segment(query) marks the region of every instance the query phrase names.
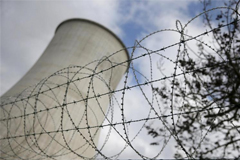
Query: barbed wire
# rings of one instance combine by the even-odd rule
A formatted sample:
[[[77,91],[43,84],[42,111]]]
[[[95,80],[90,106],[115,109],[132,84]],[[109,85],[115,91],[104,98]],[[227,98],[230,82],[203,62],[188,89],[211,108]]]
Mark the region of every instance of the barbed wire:
[[[219,9],[229,9],[239,15],[238,10],[226,7],[217,7],[203,12],[189,20],[184,26],[180,21],[176,20],[176,29],[166,29],[157,31],[150,34],[135,43],[133,47],[125,48],[101,59],[90,62],[84,66],[78,66],[72,65],[62,69],[43,79],[37,84],[26,89],[17,95],[9,97],[1,97],[0,113],[1,113],[0,123],[1,127],[0,142],[1,146],[0,150],[1,154],[0,158],[3,159],[57,159],[65,158],[70,155],[71,160],[76,158],[89,159],[101,158],[110,159],[117,159],[126,149],[131,148],[133,152],[143,159],[154,159],[159,157],[172,138],[174,139],[188,158],[194,159],[194,154],[208,134],[211,127],[204,134],[201,130],[201,139],[197,147],[194,152],[190,152],[182,142],[176,130],[176,126],[183,115],[194,114],[199,114],[203,112],[214,110],[218,111],[231,106],[221,107],[217,106],[189,111],[183,111],[182,106],[176,114],[175,109],[175,84],[178,77],[185,77],[205,69],[216,68],[224,64],[228,64],[230,60],[222,60],[210,66],[204,66],[189,70],[183,69],[179,64],[180,57],[191,57],[187,49],[188,42],[197,41],[218,55],[218,51],[211,46],[199,39],[219,29],[238,23],[239,19],[233,21],[195,36],[191,36],[185,33],[186,27],[197,18],[206,13]],[[141,153],[134,144],[146,125],[151,120],[160,121],[167,133],[161,149],[155,156],[149,157]],[[126,95],[131,93],[136,88],[146,102],[146,106],[149,106],[149,111],[146,110],[146,117],[128,120],[126,113],[127,108]],[[172,32],[180,34],[179,41],[156,50],[151,50],[142,45],[143,41],[152,36],[164,32]],[[173,74],[155,79],[153,75],[153,55],[158,55],[173,64]],[[153,84],[170,80],[171,84],[171,97],[169,102],[170,113],[162,113],[162,103]],[[124,146],[118,149],[118,153],[111,155],[106,155],[104,151],[112,133],[117,134],[121,140],[125,142]],[[112,89],[111,84],[113,80],[113,70],[122,66],[128,67],[122,86],[115,90]],[[149,57],[150,79],[142,73],[138,69],[133,63],[146,57]],[[125,50],[131,50],[131,54],[129,59],[118,63],[110,61],[110,57],[120,53]],[[99,146],[97,142],[100,130],[105,128],[109,128],[103,143]],[[173,47],[177,47],[176,58],[174,60],[162,53]],[[130,124],[141,124],[135,134],[130,134]],[[79,84],[86,83],[86,94],[82,94]],[[106,62],[111,66],[105,69],[99,70],[99,65]],[[97,90],[96,82],[101,83],[104,92]],[[75,114],[71,108],[79,107],[79,112]],[[88,151],[94,152],[92,157],[85,156]],[[141,49],[145,52],[137,56],[134,55]],[[234,57],[231,61],[239,62],[240,57]],[[47,138],[51,140],[42,145],[41,141]],[[182,102],[181,106],[185,105],[186,97],[182,97]],[[82,142],[77,148],[75,144],[77,140]],[[104,75],[107,71],[110,76],[107,80]],[[55,83],[55,79],[61,79],[61,83]],[[98,125],[91,125],[89,121],[93,121]],[[144,87],[148,87],[148,93]],[[182,70],[179,73],[177,69]],[[90,67],[94,64],[94,68]],[[131,82],[135,79],[135,83]],[[137,110],[134,114],[138,114]]]

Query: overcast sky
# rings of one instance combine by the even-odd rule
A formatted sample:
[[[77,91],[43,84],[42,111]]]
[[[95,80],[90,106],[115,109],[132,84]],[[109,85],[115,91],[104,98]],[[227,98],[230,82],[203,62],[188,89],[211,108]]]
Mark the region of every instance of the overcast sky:
[[[54,35],[55,29],[62,21],[72,18],[80,18],[89,19],[97,22],[105,26],[117,34],[127,47],[133,46],[135,41],[141,39],[145,36],[155,31],[163,29],[176,29],[176,20],[180,20],[183,25],[194,16],[201,12],[202,7],[198,0],[177,0],[173,1],[169,0],[145,0],[141,1],[133,0],[85,0],[65,1],[51,0],[53,1],[29,0],[24,1],[2,0],[1,5],[1,75],[1,83],[0,96],[14,85],[31,67],[37,60],[43,52]],[[138,90],[133,89],[125,100],[125,107],[129,106],[125,111],[128,119],[137,119],[146,117],[146,110],[147,102],[144,98],[142,93]],[[144,41],[142,45],[153,50],[159,49],[179,41],[179,34],[166,32],[155,35]],[[143,130],[133,143],[137,150],[143,155],[152,157],[160,151],[162,147],[154,146],[148,146],[152,139],[146,135],[146,130]],[[124,147],[124,142],[119,140],[118,134],[112,132],[111,136],[103,152],[108,156],[116,154]],[[188,26],[187,33],[193,36],[204,31],[201,18],[198,18]],[[149,57],[135,62],[137,69],[150,79]],[[173,158],[174,144],[171,139],[159,158]],[[140,158],[131,148],[127,148],[120,156],[120,158]],[[160,58],[157,54],[152,56],[154,79],[159,78],[159,72],[157,69],[157,63]],[[169,57],[173,59],[176,55],[176,48],[172,48],[164,52],[165,56]],[[130,125],[130,135],[135,135],[141,126],[141,124],[137,125]],[[168,74],[172,68],[171,62],[165,62],[165,70]],[[102,137],[107,134],[107,130],[102,130]],[[150,88],[146,88],[145,92],[151,94]],[[138,51],[135,56],[145,53]],[[105,139],[100,139],[100,144]]]

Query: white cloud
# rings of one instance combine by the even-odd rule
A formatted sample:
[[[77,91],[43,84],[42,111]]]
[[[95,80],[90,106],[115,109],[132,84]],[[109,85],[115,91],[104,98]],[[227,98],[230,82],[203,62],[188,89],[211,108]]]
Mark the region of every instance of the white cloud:
[[[1,69],[1,86],[0,95],[5,92],[25,74],[41,55],[53,36],[56,28],[62,21],[72,18],[83,18],[92,20],[102,24],[115,32],[116,34],[121,35],[121,30],[118,25],[120,18],[117,13],[118,5],[118,1],[112,1],[107,0],[103,1],[2,1],[1,21],[2,25],[1,26],[1,68],[6,68],[3,70]]]
[[[175,1],[152,1],[154,0],[140,2],[136,1],[119,1],[103,0],[97,1],[23,1],[19,2],[15,1],[6,1],[2,2],[2,22],[1,75],[1,90],[0,94],[2,94],[21,78],[34,63],[42,53],[51,39],[58,24],[66,19],[79,17],[92,20],[102,24],[114,32],[121,37],[128,32],[122,30],[121,25],[130,21],[142,27],[137,38],[139,40],[148,34],[157,30],[169,28],[176,29],[176,20],[180,20],[184,24],[192,17],[187,15],[188,5],[196,1],[180,1],[180,4]],[[127,120],[133,120],[146,118],[150,107],[145,98],[139,89],[135,88],[128,91],[125,97],[124,105],[125,115]],[[178,42],[180,37],[178,33],[164,32],[151,36],[141,44],[150,49],[155,50],[172,44]],[[162,148],[148,145],[152,140],[150,136],[146,136],[146,130],[143,129],[136,139],[133,142],[134,147],[143,155],[151,157],[159,152]],[[124,147],[125,143],[115,131],[112,131],[109,139],[103,151],[108,156],[116,154]],[[149,57],[145,56],[144,58],[140,58],[134,62],[135,67],[150,80],[150,70]],[[162,78],[156,66],[160,56],[156,54],[152,54],[153,79]],[[173,158],[174,140],[172,140],[159,158]],[[191,24],[188,29],[188,33],[195,35],[201,32],[199,25],[201,20],[197,18],[196,23]],[[140,158],[129,146],[120,156],[120,158]],[[129,125],[130,140],[139,130],[143,123],[133,123]],[[159,52],[165,56],[170,57],[174,62],[177,52],[177,48],[173,47],[165,51]],[[165,72],[168,76],[173,70],[173,66],[172,62],[165,61]],[[121,122],[121,116],[120,111],[116,106],[114,114],[114,122]],[[145,86],[144,92],[151,102],[151,86]],[[104,142],[108,129],[103,129],[101,135],[99,147]],[[133,75],[130,75],[129,86],[136,84]],[[135,57],[147,52],[140,50],[136,52]],[[122,135],[125,136],[121,127],[117,127]],[[122,95],[120,92],[117,96],[119,102]],[[118,87],[123,87],[123,80]],[[195,42],[192,45],[196,50]],[[146,81],[142,79],[142,82]]]

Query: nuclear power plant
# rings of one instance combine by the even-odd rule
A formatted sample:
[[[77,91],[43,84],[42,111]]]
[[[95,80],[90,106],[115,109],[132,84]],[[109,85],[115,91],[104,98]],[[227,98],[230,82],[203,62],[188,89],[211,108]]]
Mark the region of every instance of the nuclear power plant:
[[[100,154],[101,156],[101,150],[97,146],[99,138],[100,127],[106,117],[106,113],[111,100],[111,94],[116,88],[122,77],[128,68],[129,57],[124,45],[116,35],[102,25],[88,20],[80,19],[72,19],[63,22],[57,28],[54,36],[42,55],[39,59],[23,78],[1,97],[0,118],[0,159],[10,160],[21,159],[35,160],[46,159],[66,160],[71,159],[94,159]]]

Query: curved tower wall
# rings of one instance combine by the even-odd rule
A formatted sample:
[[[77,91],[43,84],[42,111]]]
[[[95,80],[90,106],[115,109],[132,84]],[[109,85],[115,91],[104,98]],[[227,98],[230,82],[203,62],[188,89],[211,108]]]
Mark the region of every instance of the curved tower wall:
[[[73,19],[63,22],[57,29],[55,35],[42,55],[39,59],[23,78],[1,97],[0,124],[0,144],[1,158],[10,159],[22,158],[23,159],[35,159],[50,158],[59,159],[90,158],[94,157],[98,152],[97,146],[99,131],[99,127],[91,127],[101,125],[105,118],[105,114],[111,99],[111,95],[106,93],[112,92],[116,87],[128,67],[127,62],[112,68],[115,65],[128,60],[128,54],[126,50],[116,53],[115,52],[124,48],[123,43],[110,31],[97,23],[81,19]]]

